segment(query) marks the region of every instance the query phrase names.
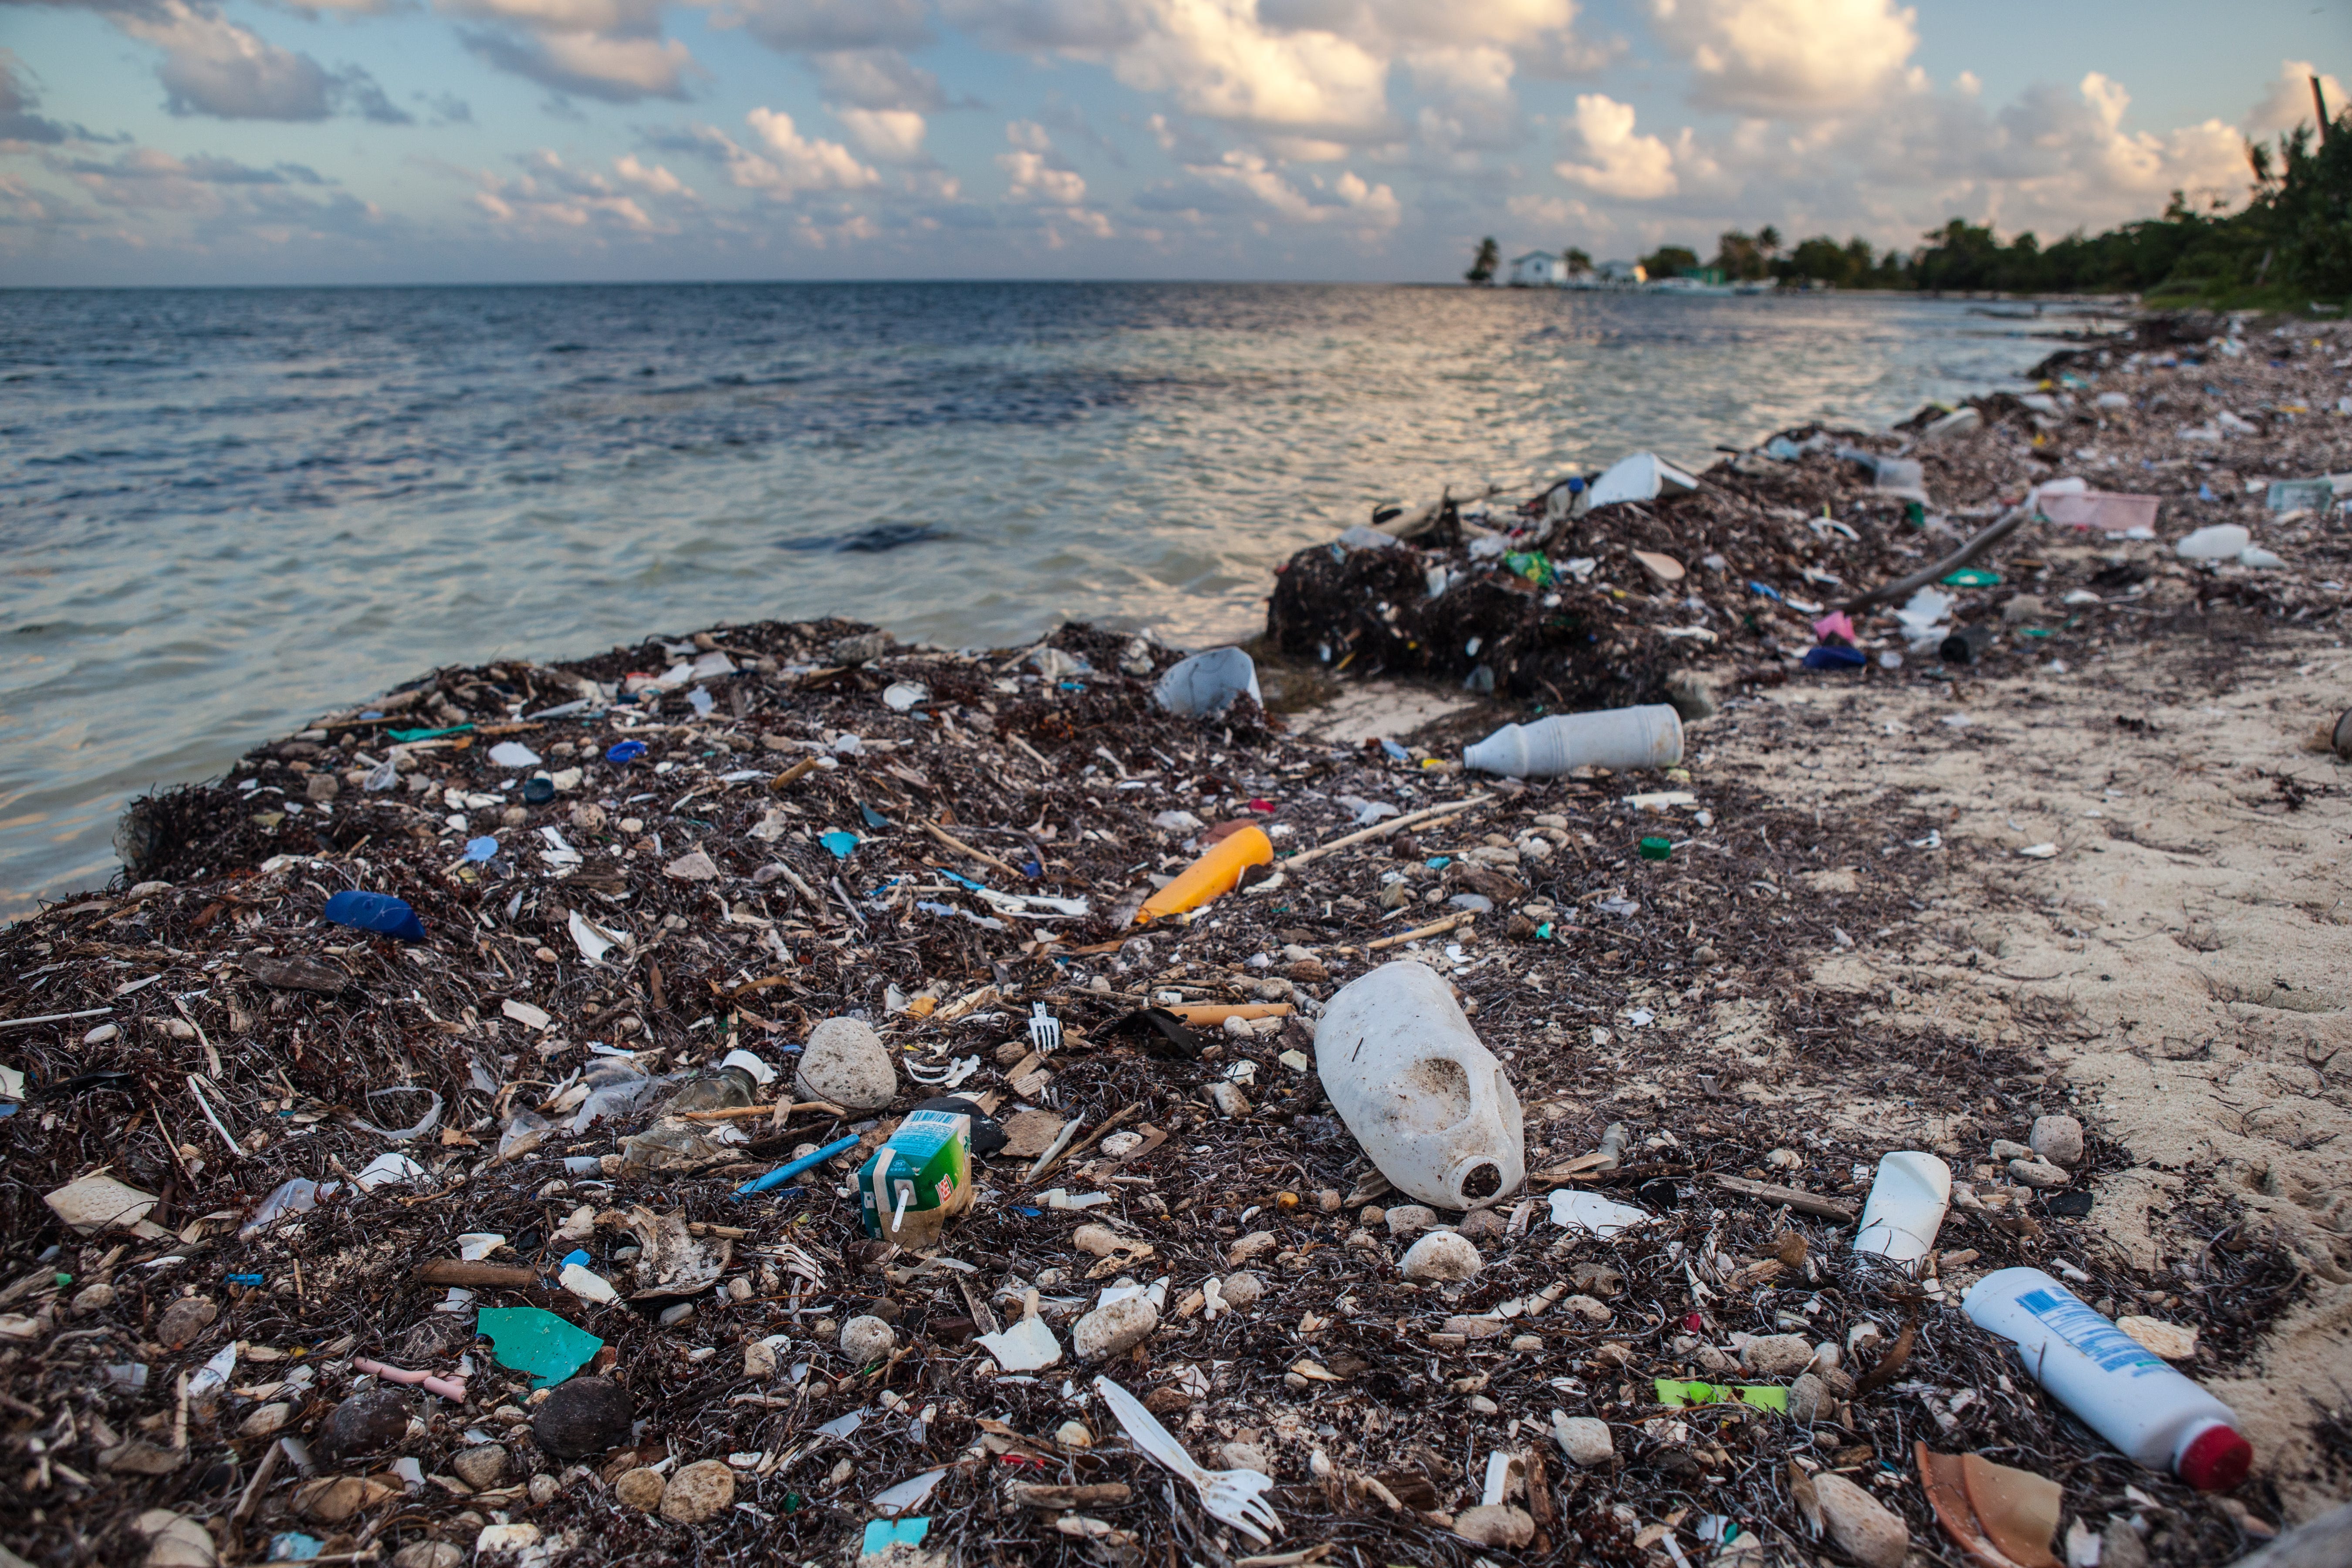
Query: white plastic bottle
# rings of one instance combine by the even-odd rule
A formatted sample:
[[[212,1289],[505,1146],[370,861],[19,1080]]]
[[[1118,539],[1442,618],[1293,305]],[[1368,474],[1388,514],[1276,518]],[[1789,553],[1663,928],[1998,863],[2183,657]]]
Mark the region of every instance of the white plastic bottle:
[[[2169,1470],[2200,1490],[2225,1491],[2243,1481],[2252,1460],[2252,1447],[2236,1428],[2234,1412],[2195,1383],[2181,1375],[2047,1274],[2031,1268],[2011,1268],[1988,1275],[1969,1291],[1961,1305],[1973,1322],[2016,1342],[2025,1368],[2068,1408],[2122,1452],[2150,1469]]]
[[[1654,704],[1593,712],[1552,715],[1529,725],[1507,725],[1464,751],[1466,767],[1507,777],[1557,776],[1582,765],[1619,769],[1664,768],[1679,764],[1684,752],[1681,716],[1670,704]]]
[[[1944,1162],[1931,1153],[1906,1150],[1882,1157],[1853,1243],[1853,1250],[1880,1255],[1895,1263],[1911,1263],[1925,1258],[1932,1248],[1948,1211],[1950,1191],[1950,1171]]]
[[[1420,1202],[1453,1211],[1478,1207],[1516,1191],[1526,1178],[1522,1108],[1501,1064],[1480,1042],[1444,980],[1423,964],[1401,960],[1383,965],[1339,990],[1318,1020],[1315,1036],[1318,1073],[1333,1107],[1378,1169],[1396,1188]]]

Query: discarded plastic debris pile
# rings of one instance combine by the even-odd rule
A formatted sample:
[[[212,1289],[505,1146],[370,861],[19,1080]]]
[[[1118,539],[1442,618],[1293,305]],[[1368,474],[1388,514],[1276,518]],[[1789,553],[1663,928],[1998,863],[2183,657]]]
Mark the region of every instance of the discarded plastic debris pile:
[[[1959,1531],[2107,1543],[2110,1563],[2223,1562],[2279,1511],[2263,1479],[2211,1498],[2110,1447],[1961,1303],[1996,1270],[2032,1268],[2195,1383],[2239,1370],[2306,1278],[2279,1247],[2193,1192],[2151,1222],[2147,1268],[2095,1243],[2085,1205],[2122,1164],[2032,1049],[1850,1008],[1809,984],[1833,935],[1918,920],[1939,822],[1891,797],[1851,818],[1771,806],[1695,753],[1669,772],[1490,777],[1400,744],[1336,748],[1290,735],[1245,693],[1184,718],[1155,698],[1176,651],[1085,627],[986,655],[900,647],[864,626],[738,626],[571,663],[448,669],[251,753],[226,780],[147,801],[125,824],[132,876],[0,931],[1,1373],[20,1461],[0,1507],[10,1551],[46,1568],[74,1563],[707,1561],[1274,1561],[1680,1563],[1898,1559]],[[1403,973],[1430,1033],[1384,1041],[1388,1079],[1342,1088],[1339,1035],[1395,1028],[1404,1005],[1342,992]],[[1900,1114],[1941,1140],[1870,1213],[1903,1246],[1855,1246]],[[1811,879],[1838,865],[1868,873],[1832,900]],[[1815,451],[1784,466],[1827,484],[1834,457]]]
[[[1375,522],[1296,553],[1278,573],[1266,636],[1283,653],[1340,675],[1422,674],[1558,710],[1606,709],[1671,700],[1693,710],[1692,679],[1723,691],[1785,679],[1800,667],[1836,674],[1938,657],[1968,663],[2021,654],[2047,659],[2066,644],[2143,635],[2151,617],[2199,615],[2216,601],[2297,620],[2336,613],[2352,563],[2341,508],[2352,496],[2342,359],[2352,351],[2352,334],[2332,322],[2256,332],[2214,319],[2160,318],[2100,346],[2061,353],[2037,370],[2042,391],[1976,397],[1956,414],[1933,405],[1885,434],[1800,426],[1690,475],[1644,452],[1523,494],[1496,493],[1376,511]],[[1922,647],[1885,604],[1856,614],[1857,634],[1827,637],[1815,626],[1824,611],[1935,563],[2021,501],[2040,520],[1982,562],[1943,577],[1959,628]]]

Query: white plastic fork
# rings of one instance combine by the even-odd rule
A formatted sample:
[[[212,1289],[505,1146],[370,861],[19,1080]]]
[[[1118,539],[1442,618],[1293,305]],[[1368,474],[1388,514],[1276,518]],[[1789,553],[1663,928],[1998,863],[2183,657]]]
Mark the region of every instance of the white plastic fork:
[[[1276,1485],[1270,1477],[1252,1469],[1210,1470],[1195,1463],[1181,1444],[1126,1389],[1100,1374],[1093,1384],[1129,1438],[1148,1456],[1195,1487],[1205,1512],[1244,1531],[1263,1547],[1284,1532],[1281,1521],[1262,1495]]]
[[[1063,1025],[1049,1015],[1045,1002],[1033,1004],[1033,1011],[1028,1023],[1028,1037],[1034,1049],[1040,1055],[1049,1055],[1063,1044]]]

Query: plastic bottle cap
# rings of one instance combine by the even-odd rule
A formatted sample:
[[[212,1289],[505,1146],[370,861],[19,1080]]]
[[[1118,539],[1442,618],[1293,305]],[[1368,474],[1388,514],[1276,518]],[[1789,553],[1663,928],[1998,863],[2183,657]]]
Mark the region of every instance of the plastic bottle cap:
[[[2181,1479],[2200,1491],[2218,1492],[2231,1490],[2243,1481],[2250,1471],[2253,1452],[2251,1443],[2238,1431],[2218,1423],[2199,1434],[2182,1451],[2175,1468]]]

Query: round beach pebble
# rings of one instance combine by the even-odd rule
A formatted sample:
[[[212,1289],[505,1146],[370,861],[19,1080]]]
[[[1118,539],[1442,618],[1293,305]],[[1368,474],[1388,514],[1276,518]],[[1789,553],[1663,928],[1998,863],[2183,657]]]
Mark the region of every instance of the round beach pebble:
[[[887,1356],[896,1346],[895,1332],[889,1324],[877,1317],[862,1315],[849,1319],[842,1327],[839,1338],[840,1348],[845,1359],[861,1366]]]
[[[355,1394],[342,1400],[329,1416],[322,1434],[324,1447],[338,1458],[374,1453],[398,1444],[406,1435],[414,1405],[405,1391],[380,1387]]]
[[[1555,1412],[1552,1420],[1553,1434],[1566,1458],[1580,1468],[1588,1468],[1609,1463],[1614,1458],[1613,1435],[1607,1422],[1592,1417],[1569,1417]]]
[[[1456,1535],[1480,1546],[1515,1550],[1528,1545],[1534,1534],[1534,1522],[1530,1515],[1512,1504],[1494,1504],[1470,1508],[1458,1516],[1454,1526]]]
[[[718,1460],[703,1460],[680,1468],[667,1485],[659,1507],[660,1516],[673,1522],[692,1525],[707,1521],[727,1510],[733,1502],[736,1487],[734,1476],[726,1464]]]
[[[614,1483],[614,1494],[619,1503],[642,1512],[652,1512],[660,1507],[667,1488],[663,1476],[650,1468],[637,1467],[625,1471]]]
[[[2044,1190],[2062,1188],[2068,1184],[2071,1177],[2063,1168],[2043,1160],[2011,1159],[2008,1166],[2009,1173],[2013,1180],[2025,1186]]]
[[[1475,1245],[1454,1232],[1433,1232],[1419,1238],[1402,1258],[1401,1268],[1407,1280],[1453,1282],[1465,1281],[1477,1275],[1484,1260]]]
[[[1097,1361],[1127,1351],[1149,1337],[1158,1328],[1159,1311],[1148,1297],[1128,1297],[1101,1306],[1079,1318],[1072,1331],[1073,1349],[1082,1361]]]
[[[1220,1294],[1225,1304],[1234,1310],[1246,1311],[1262,1300],[1265,1293],[1265,1287],[1259,1276],[1250,1271],[1243,1270],[1228,1274],[1220,1282]]]
[[[217,1317],[217,1305],[207,1297],[188,1296],[173,1300],[162,1312],[155,1331],[155,1338],[168,1348],[178,1349],[194,1341]]]
[[[858,1110],[878,1110],[889,1105],[898,1089],[895,1067],[884,1044],[872,1027],[859,1020],[835,1017],[824,1020],[814,1028],[803,1051],[796,1076],[799,1088],[809,1097]]]
[[[504,1446],[497,1444],[482,1444],[461,1451],[451,1460],[451,1468],[459,1479],[477,1491],[485,1490],[496,1486],[505,1476],[509,1457]]]
[[[1507,1235],[1507,1223],[1502,1215],[1491,1208],[1472,1210],[1454,1226],[1455,1232],[1475,1242],[1492,1242],[1500,1240]]]
[[[1391,1236],[1402,1238],[1418,1236],[1430,1230],[1437,1222],[1436,1211],[1425,1205],[1406,1205],[1388,1209],[1383,1217]]]
[[[562,1458],[582,1458],[609,1451],[632,1438],[635,1415],[633,1398],[625,1388],[607,1378],[587,1377],[572,1379],[553,1388],[532,1419],[531,1431],[542,1448]]]
[[[2084,1129],[2079,1120],[2070,1115],[2058,1114],[2037,1118],[2030,1131],[2029,1143],[2033,1152],[2047,1163],[2070,1168],[2080,1163],[2084,1153]]]
[[[118,1295],[111,1284],[100,1282],[87,1286],[73,1298],[72,1308],[76,1315],[86,1315],[112,1307]]]
[[[1811,1364],[1814,1357],[1813,1346],[1801,1335],[1786,1333],[1760,1337],[1749,1342],[1740,1352],[1740,1363],[1751,1371],[1769,1375],[1781,1375],[1801,1372]]]

